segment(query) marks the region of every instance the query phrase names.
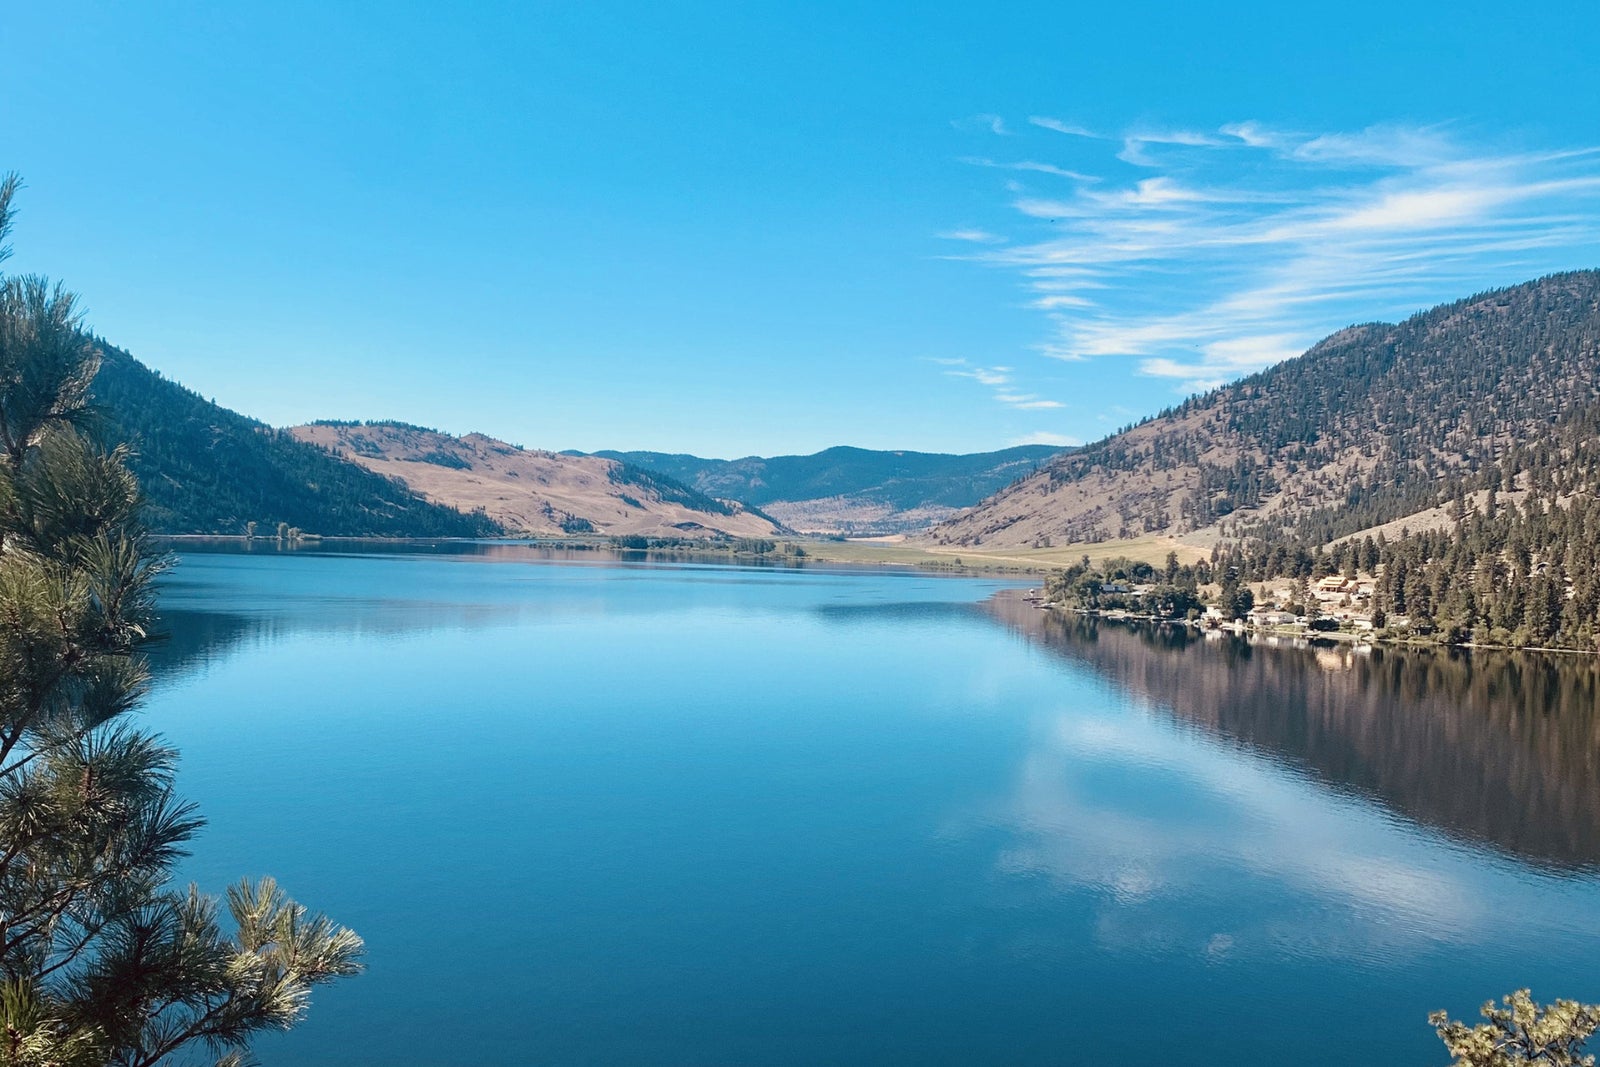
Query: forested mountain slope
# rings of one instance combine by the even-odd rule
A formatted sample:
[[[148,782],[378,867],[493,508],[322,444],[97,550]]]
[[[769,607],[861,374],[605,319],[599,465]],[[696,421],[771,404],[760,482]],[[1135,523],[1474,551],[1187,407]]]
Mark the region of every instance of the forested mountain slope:
[[[1064,455],[931,533],[944,543],[1001,546],[1098,541],[1154,533],[1319,544],[1413,515],[1474,491],[1527,487],[1531,465],[1555,472],[1560,449],[1568,460],[1595,447],[1590,433],[1600,402],[1600,272],[1588,271],[1557,275],[1436,308],[1395,325],[1376,323],[1340,330],[1304,355],[1184,403],[1123,433]],[[1563,493],[1593,493],[1600,482],[1568,480]]]
[[[806,531],[870,535],[920,530],[949,517],[1030,472],[1060,450],[1052,446],[1021,446],[988,453],[958,455],[876,450],[840,446],[808,456],[750,457],[734,460],[705,459],[691,455],[648,452],[600,452],[596,454],[666,475],[712,496],[734,499],[760,508],[794,528]]]
[[[432,429],[396,422],[350,422],[329,420],[289,430],[297,439],[330,450],[374,472],[401,481],[429,499],[465,510],[480,510],[508,530],[523,534],[548,535],[596,533],[661,537],[767,537],[780,531],[780,526],[759,511],[734,502],[714,498],[666,476],[608,458],[529,450],[476,433],[457,438]]]
[[[130,463],[148,500],[148,519],[153,529],[168,533],[242,533],[249,521],[268,534],[281,522],[309,533],[332,536],[481,536],[502,532],[493,520],[426,501],[402,485],[271,427],[217,405],[151,370],[120,349],[102,343],[103,361],[92,391],[101,416],[98,431],[107,441],[128,441],[136,451]]]

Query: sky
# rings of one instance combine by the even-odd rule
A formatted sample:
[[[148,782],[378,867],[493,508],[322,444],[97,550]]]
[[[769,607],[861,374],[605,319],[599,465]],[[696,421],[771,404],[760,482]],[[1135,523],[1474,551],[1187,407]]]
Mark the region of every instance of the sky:
[[[45,273],[81,293],[93,330],[201,395],[279,426],[320,418],[392,418],[549,449],[646,449],[721,457],[806,453],[837,444],[954,452],[1089,441],[1202,390],[1302,352],[1328,333],[1562,270],[1600,267],[1600,5],[1475,3],[1204,4],[466,3],[0,3],[0,168],[24,177],[9,271]]]

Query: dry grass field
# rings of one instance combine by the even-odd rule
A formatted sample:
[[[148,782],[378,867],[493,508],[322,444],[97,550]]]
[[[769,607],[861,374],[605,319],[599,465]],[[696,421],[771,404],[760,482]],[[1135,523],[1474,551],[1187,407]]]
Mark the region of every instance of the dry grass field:
[[[911,540],[867,540],[802,542],[810,558],[826,562],[950,567],[958,565],[969,570],[1015,573],[1046,573],[1066,566],[1088,556],[1093,563],[1118,556],[1160,565],[1170,552],[1176,552],[1181,563],[1193,563],[1208,556],[1204,550],[1169,537],[1153,535],[1134,539],[1052,547],[1048,549],[967,547],[946,546]]]

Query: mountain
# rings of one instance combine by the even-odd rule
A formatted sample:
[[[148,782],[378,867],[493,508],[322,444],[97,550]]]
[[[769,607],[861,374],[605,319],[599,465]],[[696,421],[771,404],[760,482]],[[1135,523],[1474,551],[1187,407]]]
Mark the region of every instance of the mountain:
[[[400,422],[356,423],[329,420],[288,430],[298,441],[327,450],[387,478],[396,479],[427,499],[467,511],[480,511],[509,531],[538,535],[594,533],[664,537],[767,537],[782,531],[780,525],[756,509],[707,495],[664,475],[610,458],[528,450],[477,433],[459,437]]]
[[[1431,309],[1398,324],[1370,323],[1336,332],[1299,357],[1188,401],[1115,436],[1059,457],[929,534],[943,544],[1001,546],[1077,543],[1165,533],[1206,547],[1222,539],[1292,540],[1312,546],[1386,529],[1390,536],[1451,525],[1465,507],[1484,508],[1489,488],[1528,489],[1531,469],[1548,460],[1563,432],[1570,461],[1595,447],[1581,432],[1600,411],[1600,271],[1556,275]],[[1593,493],[1600,484],[1571,485],[1569,491]]]
[[[1060,450],[1051,446],[1022,446],[989,453],[957,455],[835,447],[809,456],[750,457],[734,460],[705,459],[683,454],[602,451],[594,454],[661,474],[715,497],[734,499],[759,508],[790,527],[801,531],[869,536],[919,531],[950,517],[1031,471]]]
[[[135,450],[131,464],[147,498],[149,525],[158,532],[239,534],[252,520],[265,533],[281,522],[309,533],[333,536],[476,537],[503,532],[493,520],[429,502],[399,484],[255,420],[219,406],[152,371],[123,350],[102,343],[103,361],[92,388],[104,440],[129,442]]]

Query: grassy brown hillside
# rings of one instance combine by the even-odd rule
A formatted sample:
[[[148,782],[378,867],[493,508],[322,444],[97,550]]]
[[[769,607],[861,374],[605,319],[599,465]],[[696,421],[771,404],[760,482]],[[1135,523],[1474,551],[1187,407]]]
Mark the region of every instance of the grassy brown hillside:
[[[323,447],[376,473],[398,480],[426,499],[467,512],[480,511],[512,532],[536,535],[593,533],[661,537],[767,537],[780,530],[772,520],[742,505],[712,498],[668,479],[610,459],[528,450],[476,433],[458,437],[407,424],[326,422],[297,427],[290,431],[297,440]]]
[[[97,428],[107,440],[130,442],[134,448],[130,461],[146,499],[146,521],[160,533],[241,535],[252,522],[265,533],[284,523],[310,533],[331,536],[430,537],[482,537],[505,532],[487,517],[428,502],[399,484],[298,440],[282,431],[222,407],[150,369],[124,351],[102,342],[103,363],[91,389],[98,415]]]
[[[1321,544],[1418,515],[1500,481],[1499,464],[1514,450],[1548,439],[1559,421],[1600,403],[1600,271],[1557,275],[1432,309],[1399,324],[1367,324],[1335,333],[1302,356],[1182,404],[1118,435],[1059,458],[930,533],[936,543],[961,546],[1025,547],[1167,534],[1207,545],[1220,537],[1289,537]]]

